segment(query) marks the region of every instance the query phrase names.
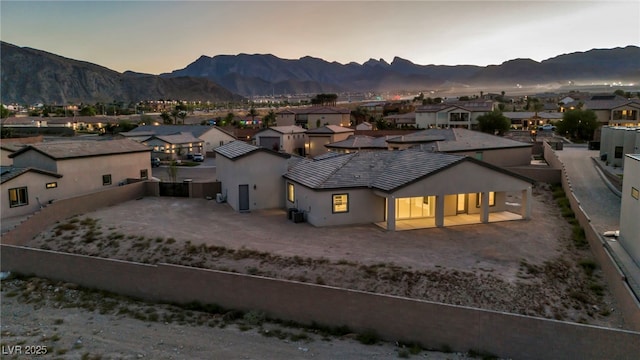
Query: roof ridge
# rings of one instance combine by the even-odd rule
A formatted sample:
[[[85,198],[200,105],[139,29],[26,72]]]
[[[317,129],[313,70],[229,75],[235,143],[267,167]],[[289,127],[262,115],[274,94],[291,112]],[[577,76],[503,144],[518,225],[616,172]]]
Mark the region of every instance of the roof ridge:
[[[343,161],[340,165],[335,167],[319,184],[321,185],[326,183],[328,179],[329,179],[337,172],[345,166],[352,158],[356,156],[360,152],[355,152],[351,153],[348,153],[341,156],[335,156],[330,158],[318,160],[316,161],[324,161],[334,159],[338,159],[343,157],[347,158],[347,159]]]

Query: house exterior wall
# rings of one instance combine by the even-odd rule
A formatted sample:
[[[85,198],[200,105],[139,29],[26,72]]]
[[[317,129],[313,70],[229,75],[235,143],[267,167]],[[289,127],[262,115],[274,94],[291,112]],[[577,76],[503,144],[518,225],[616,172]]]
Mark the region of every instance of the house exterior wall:
[[[619,240],[621,244],[638,265],[640,262],[640,223],[638,220],[638,214],[640,214],[640,201],[638,193],[640,190],[640,154],[630,155],[625,156],[624,171],[624,178],[622,192],[620,219],[620,235]]]
[[[212,152],[216,148],[232,141],[236,140],[234,137],[216,128],[212,128],[212,129],[202,134],[199,138],[204,141],[203,145],[204,149],[202,152]]]
[[[286,171],[287,165],[287,159],[276,155],[260,151],[243,157],[233,161],[219,154],[216,158],[217,178],[221,183],[222,195],[226,196],[227,202],[234,210],[239,211],[239,185],[247,184],[249,189],[249,210],[277,208],[284,208],[285,191],[282,176]]]
[[[43,154],[36,151],[31,150],[20,154],[13,158],[13,165],[16,167],[32,167],[53,172],[58,172],[57,167],[57,162],[53,159]]]
[[[271,129],[267,129],[255,135],[256,141],[256,145],[259,146],[264,147],[270,150],[285,152],[291,154],[298,154],[298,149],[304,149],[305,145],[305,133],[290,133],[284,134]],[[278,137],[279,149],[274,149],[272,145],[274,137]],[[267,138],[266,144],[264,146],[261,138],[263,137]]]
[[[437,114],[434,112],[416,112],[416,127],[420,129],[426,129],[436,125],[436,118]]]
[[[531,186],[531,184],[525,181],[482,166],[469,161],[465,161],[422,180],[406,186],[398,190],[393,192],[395,197],[404,197],[434,195],[443,195],[463,193],[470,193],[498,191],[520,191]]]
[[[277,114],[277,116],[276,120],[277,126],[284,126],[295,125],[295,114],[291,113],[286,113],[284,114]]]
[[[1,211],[1,218],[8,218],[30,214],[40,209],[40,204],[45,205],[50,201],[68,197],[64,194],[73,189],[65,189],[62,180],[64,178],[58,178],[30,171],[8,181],[2,184],[0,192]],[[22,206],[10,207],[9,189],[18,188],[27,187],[27,204]],[[57,188],[47,189],[45,185],[53,182],[57,182]]]
[[[355,224],[367,224],[384,221],[385,199],[376,195],[369,189],[341,189],[316,191],[303,186],[297,183],[286,180],[286,182],[295,184],[295,202],[292,203],[285,199],[287,207],[294,207],[305,212],[307,222],[317,227]],[[348,194],[348,212],[342,213],[333,213],[333,194]]]
[[[63,176],[59,182],[65,191],[60,195],[66,198],[105,189],[111,187],[117,187],[120,183],[125,182],[127,178],[140,179],[141,171],[146,169],[149,179],[152,175],[150,159],[150,152],[132,153],[68,159],[57,161],[57,172]],[[107,174],[111,175],[111,185],[103,185],[103,181],[102,177]]]
[[[318,127],[318,119],[319,121],[320,128],[325,125],[350,126],[350,114],[343,114],[339,113],[333,114],[317,114],[313,113],[308,115],[308,129],[313,129]]]
[[[607,154],[607,162],[612,166],[622,167],[624,164],[624,154],[629,154],[640,153],[640,128],[612,127],[606,126],[602,128],[601,137],[600,155]],[[616,147],[622,147],[622,156],[618,158],[615,157],[615,151]]]

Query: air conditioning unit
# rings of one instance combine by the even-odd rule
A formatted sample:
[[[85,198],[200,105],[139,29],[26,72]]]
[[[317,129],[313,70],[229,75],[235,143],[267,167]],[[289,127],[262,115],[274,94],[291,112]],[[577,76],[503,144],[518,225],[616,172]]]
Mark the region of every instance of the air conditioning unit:
[[[225,202],[226,199],[222,196],[224,195],[220,193],[217,193],[216,196],[216,201],[217,203],[221,203]]]

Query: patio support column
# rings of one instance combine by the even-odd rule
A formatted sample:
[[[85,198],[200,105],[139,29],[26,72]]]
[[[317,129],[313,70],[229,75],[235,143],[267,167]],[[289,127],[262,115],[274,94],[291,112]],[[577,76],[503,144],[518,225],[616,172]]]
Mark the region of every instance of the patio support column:
[[[481,223],[488,223],[489,221],[489,192],[482,192],[481,195],[481,218],[480,216]]]
[[[436,197],[435,214],[435,221],[436,227],[443,227],[444,225],[444,203],[445,195],[437,195]]]
[[[522,190],[521,211],[521,215],[523,219],[530,219],[531,215],[531,205],[532,187],[530,186],[526,188],[528,189]]]
[[[391,196],[390,196],[388,197],[387,198],[387,230],[390,231],[395,231],[396,229],[396,210],[395,197]]]

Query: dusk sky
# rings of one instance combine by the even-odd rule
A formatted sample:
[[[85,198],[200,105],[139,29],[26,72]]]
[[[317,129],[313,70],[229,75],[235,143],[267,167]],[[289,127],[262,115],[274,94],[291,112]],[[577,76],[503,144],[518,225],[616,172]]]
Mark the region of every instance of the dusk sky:
[[[156,74],[183,68],[201,56],[269,53],[282,58],[295,59],[308,55],[342,63],[362,63],[371,58],[392,61],[395,55],[421,65],[434,64],[458,65],[463,64],[482,65],[497,64],[516,58],[529,58],[540,61],[562,54],[599,48],[609,48],[640,45],[640,0],[616,1],[483,1],[299,1],[295,2],[251,1],[10,1],[1,0],[0,5],[0,39],[14,45],[35,48],[73,59],[87,61],[121,72],[128,70]]]

